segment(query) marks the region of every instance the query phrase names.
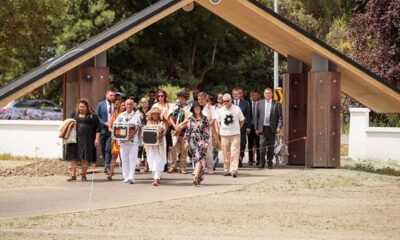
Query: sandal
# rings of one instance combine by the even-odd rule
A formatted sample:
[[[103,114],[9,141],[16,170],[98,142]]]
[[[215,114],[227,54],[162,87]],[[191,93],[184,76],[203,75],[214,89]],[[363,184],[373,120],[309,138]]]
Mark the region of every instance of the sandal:
[[[76,176],[72,176],[66,180],[69,182],[76,181],[77,180]]]
[[[154,185],[152,186],[158,186],[159,185],[157,180],[154,180],[152,184]]]
[[[87,177],[86,176],[82,176],[81,179],[82,182],[86,182],[87,181]]]
[[[201,182],[199,178],[197,177],[195,177],[193,181],[193,184],[196,186],[200,185],[200,181]]]
[[[108,175],[107,178],[108,181],[112,181],[112,175]]]

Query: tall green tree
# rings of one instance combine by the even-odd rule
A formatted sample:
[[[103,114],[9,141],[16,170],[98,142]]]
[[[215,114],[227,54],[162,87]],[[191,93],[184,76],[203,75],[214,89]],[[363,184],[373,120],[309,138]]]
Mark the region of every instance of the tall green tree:
[[[31,69],[38,66],[49,57],[53,55],[53,39],[54,35],[58,30],[56,26],[57,18],[62,14],[66,4],[66,0],[3,0],[0,5],[0,86],[13,79],[27,72]]]

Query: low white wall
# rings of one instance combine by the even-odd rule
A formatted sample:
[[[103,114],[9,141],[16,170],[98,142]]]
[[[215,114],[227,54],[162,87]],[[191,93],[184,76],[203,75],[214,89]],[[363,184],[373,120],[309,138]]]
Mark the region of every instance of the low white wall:
[[[62,158],[62,140],[58,137],[59,133],[58,129],[62,122],[62,121],[22,120],[0,120],[0,154],[10,154],[18,156],[24,156],[46,158]]]
[[[369,127],[369,114],[370,110],[366,108],[350,108],[350,122],[349,145],[349,155],[352,159],[369,160],[373,161],[386,162],[389,160],[394,160],[400,163],[400,128],[373,127]]]

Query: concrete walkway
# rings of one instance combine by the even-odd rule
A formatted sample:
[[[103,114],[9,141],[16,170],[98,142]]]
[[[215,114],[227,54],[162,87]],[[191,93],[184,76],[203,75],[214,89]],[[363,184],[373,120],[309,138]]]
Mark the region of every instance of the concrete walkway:
[[[222,169],[217,170],[213,175],[206,175],[205,179],[200,187],[194,187],[192,183],[192,178],[191,174],[184,175],[176,173],[171,174],[163,173],[162,178],[161,185],[157,187],[151,186],[152,176],[150,173],[142,173],[136,174],[136,184],[130,184],[119,182],[123,179],[120,173],[116,174],[112,182],[106,180],[104,173],[99,173],[92,175],[88,175],[88,182],[66,182],[55,186],[41,187],[29,187],[13,189],[0,189],[0,218],[6,218],[76,212],[101,209],[120,207],[153,202],[203,195],[234,190],[248,184],[252,184],[263,180],[267,178],[283,174],[296,169],[286,167],[283,169],[278,167],[272,170],[265,169],[261,170],[254,167],[240,169],[238,178],[226,177],[222,176]],[[91,180],[94,175],[93,184]]]

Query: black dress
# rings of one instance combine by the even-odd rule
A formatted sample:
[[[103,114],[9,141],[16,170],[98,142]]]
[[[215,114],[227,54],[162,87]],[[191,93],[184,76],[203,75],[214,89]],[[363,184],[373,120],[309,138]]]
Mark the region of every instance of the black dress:
[[[97,131],[99,133],[101,129],[100,126],[100,122],[98,116],[94,114],[90,115],[89,113],[82,118],[74,113],[70,117],[75,119],[77,123],[76,127],[77,137],[77,143],[73,144],[67,144],[66,157],[67,161],[73,160],[77,160],[79,162],[82,160],[86,160],[90,163],[96,163],[96,148],[94,144]]]

